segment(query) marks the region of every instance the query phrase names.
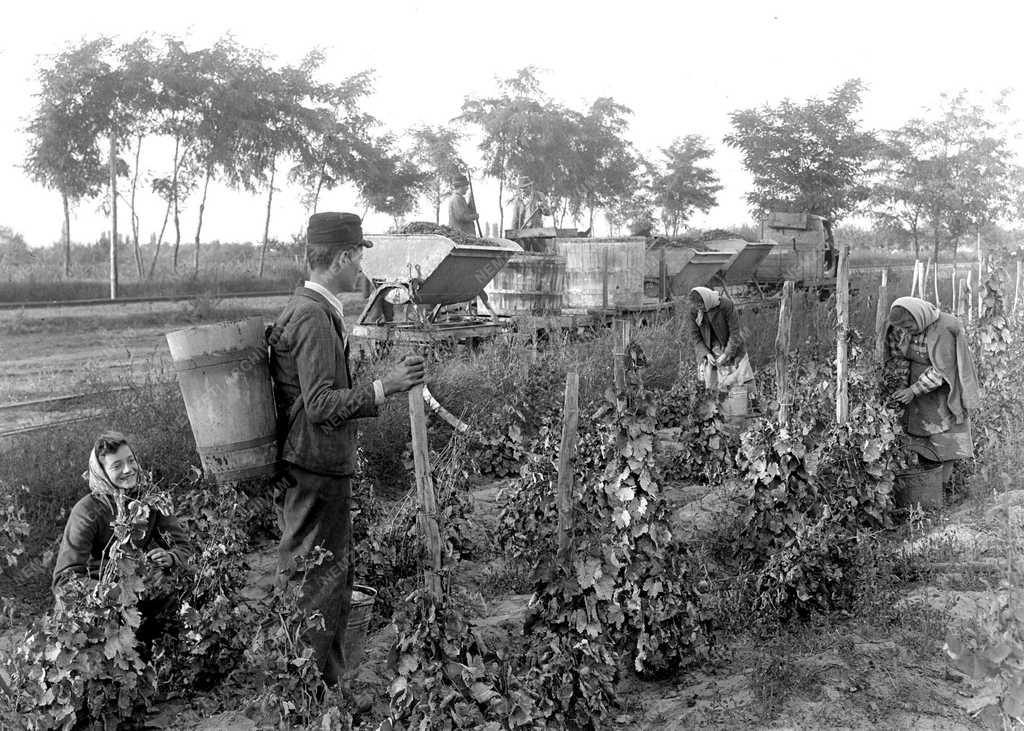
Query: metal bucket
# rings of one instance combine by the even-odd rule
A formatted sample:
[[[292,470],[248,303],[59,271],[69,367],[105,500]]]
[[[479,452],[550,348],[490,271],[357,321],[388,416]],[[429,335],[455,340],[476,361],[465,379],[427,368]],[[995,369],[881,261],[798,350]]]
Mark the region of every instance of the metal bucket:
[[[378,591],[368,586],[358,584],[353,586],[348,622],[344,636],[344,644],[343,648],[346,667],[348,672],[352,673],[356,671],[361,663],[368,629],[373,612],[373,608]]]
[[[169,333],[166,337],[197,448],[205,473],[219,483],[230,483],[272,474],[277,463],[276,410],[269,368],[264,322],[260,316],[246,319],[189,328]]]
[[[944,501],[942,478],[942,464],[936,466],[900,473],[895,476],[894,499],[895,504],[900,507],[909,507],[915,505],[919,505],[921,509],[932,510],[942,508]]]

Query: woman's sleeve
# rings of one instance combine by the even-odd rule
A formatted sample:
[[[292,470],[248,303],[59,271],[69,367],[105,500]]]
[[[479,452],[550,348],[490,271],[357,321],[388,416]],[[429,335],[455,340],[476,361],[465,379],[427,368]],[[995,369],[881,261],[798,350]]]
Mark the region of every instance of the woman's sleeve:
[[[726,363],[732,363],[743,345],[743,336],[740,327],[738,314],[734,304],[730,301],[724,300],[721,305],[726,315],[729,332],[729,338],[724,350],[724,354]]]
[[[915,396],[919,396],[934,390],[941,386],[945,379],[939,371],[933,366],[929,366],[926,370],[910,387]]]
[[[94,540],[97,534],[97,517],[85,501],[80,501],[73,508],[65,526],[53,573],[52,583],[54,587],[73,576],[87,576]]]

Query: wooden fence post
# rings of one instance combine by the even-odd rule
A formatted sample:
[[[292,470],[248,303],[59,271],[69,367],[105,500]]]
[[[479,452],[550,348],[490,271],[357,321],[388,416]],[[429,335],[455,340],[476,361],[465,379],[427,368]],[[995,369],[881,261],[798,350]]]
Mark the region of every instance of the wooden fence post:
[[[571,369],[566,375],[561,444],[560,448],[556,499],[558,512],[558,558],[560,562],[571,561],[570,548],[570,538],[572,527],[572,496],[574,480],[573,463],[577,438],[579,414],[578,398],[579,384],[579,372]]]
[[[791,399],[789,384],[789,353],[791,341],[792,317],[792,305],[794,286],[793,281],[785,281],[780,302],[778,328],[775,345],[776,357],[775,367],[776,375],[779,425],[784,427],[788,422]]]
[[[876,307],[875,330],[876,339],[875,346],[875,360],[880,364],[884,364],[886,353],[886,336],[888,312],[888,270],[884,268],[878,291],[878,299]]]
[[[849,326],[849,245],[844,245],[840,251],[837,273],[837,288],[836,297],[838,326],[837,331],[836,367],[837,373],[836,398],[836,416],[838,425],[845,424],[848,418],[848,351],[847,342]]]
[[[408,392],[408,396],[416,483],[420,510],[417,519],[421,534],[428,550],[429,565],[425,573],[426,588],[437,596],[441,596],[441,583],[440,572],[442,564],[442,546],[437,517],[437,506],[431,472],[422,385],[416,385]]]

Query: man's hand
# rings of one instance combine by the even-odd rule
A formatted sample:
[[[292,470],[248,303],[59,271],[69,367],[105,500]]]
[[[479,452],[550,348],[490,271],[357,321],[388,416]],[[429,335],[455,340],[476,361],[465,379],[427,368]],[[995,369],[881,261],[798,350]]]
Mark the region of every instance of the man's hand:
[[[399,362],[397,366],[382,379],[386,395],[406,392],[416,385],[423,384],[425,376],[425,361],[423,357],[416,355],[406,355]]]
[[[174,556],[168,550],[161,548],[155,548],[146,553],[146,558],[155,563],[162,568],[168,568],[172,566],[174,562]]]
[[[717,367],[717,360],[714,355],[710,352],[705,354],[705,360],[709,367]]]
[[[902,404],[905,405],[909,404],[914,398],[914,393],[912,389],[908,387],[909,388],[898,389],[892,394],[892,398]]]
[[[720,367],[725,365],[727,361],[727,357],[724,353],[715,360],[715,364]]]

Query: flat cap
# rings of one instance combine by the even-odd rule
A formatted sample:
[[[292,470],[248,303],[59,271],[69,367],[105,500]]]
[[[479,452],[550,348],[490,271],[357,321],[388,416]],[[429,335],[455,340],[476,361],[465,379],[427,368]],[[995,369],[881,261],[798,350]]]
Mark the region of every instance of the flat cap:
[[[315,244],[335,245],[341,247],[349,247],[362,246],[367,248],[372,247],[372,242],[363,237],[361,219],[357,214],[345,212],[323,212],[312,215],[309,219],[307,229],[307,243]]]
[[[468,185],[468,180],[467,176],[461,173],[458,173],[453,176],[451,181],[453,185]]]

